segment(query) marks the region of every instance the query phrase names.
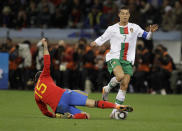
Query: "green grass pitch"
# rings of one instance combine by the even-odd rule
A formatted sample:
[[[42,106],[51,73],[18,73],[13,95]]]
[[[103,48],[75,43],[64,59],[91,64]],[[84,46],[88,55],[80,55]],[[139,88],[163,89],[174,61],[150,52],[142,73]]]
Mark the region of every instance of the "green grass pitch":
[[[109,119],[109,115],[112,109],[100,109],[83,107],[79,108],[86,112],[90,113],[92,119],[88,120],[76,120],[72,119],[68,120],[58,119],[53,119],[43,116],[39,110],[34,100],[33,91],[12,91],[0,90],[0,131],[182,131],[182,95],[171,95],[163,96],[159,95],[139,94],[127,94],[125,105],[126,104],[132,105],[134,108],[134,112],[128,114],[127,120],[113,120]],[[89,98],[96,99],[101,99],[101,93],[93,93],[89,94]],[[110,101],[114,102],[114,99],[116,95],[115,93],[111,93],[109,97]]]

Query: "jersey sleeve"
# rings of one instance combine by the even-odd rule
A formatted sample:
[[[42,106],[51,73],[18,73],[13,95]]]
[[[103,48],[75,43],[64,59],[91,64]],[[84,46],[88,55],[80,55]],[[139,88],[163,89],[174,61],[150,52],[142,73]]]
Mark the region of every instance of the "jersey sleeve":
[[[97,45],[101,46],[102,45],[107,41],[110,39],[112,34],[111,33],[111,27],[110,26],[105,30],[104,34],[97,38],[95,41],[97,44]]]
[[[40,110],[45,116],[52,117],[54,116],[53,113],[52,113],[49,111],[48,110],[46,104],[42,102],[42,101],[35,98],[37,104]]]
[[[136,26],[138,33],[138,37],[141,37],[148,40],[149,39],[151,38],[152,33],[151,32],[147,32],[144,30],[138,25],[137,24],[137,28]]]
[[[49,76],[50,74],[50,55],[44,55],[44,66],[42,74],[44,76]]]

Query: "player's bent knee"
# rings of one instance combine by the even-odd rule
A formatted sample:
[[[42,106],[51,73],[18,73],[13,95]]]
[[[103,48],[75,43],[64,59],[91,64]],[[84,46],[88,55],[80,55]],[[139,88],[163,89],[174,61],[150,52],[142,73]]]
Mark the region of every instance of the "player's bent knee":
[[[116,66],[113,71],[114,75],[116,76],[116,80],[119,82],[121,82],[124,78],[125,75],[124,74],[123,70],[121,66]]]
[[[121,82],[124,77],[124,74],[120,74],[116,76],[117,81],[120,82]]]
[[[87,99],[86,102],[85,106],[90,107],[95,107],[95,100],[89,99]]]

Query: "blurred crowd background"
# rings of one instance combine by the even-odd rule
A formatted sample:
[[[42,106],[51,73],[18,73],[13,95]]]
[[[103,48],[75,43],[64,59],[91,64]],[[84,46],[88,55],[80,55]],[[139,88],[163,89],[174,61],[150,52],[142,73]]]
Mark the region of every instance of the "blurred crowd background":
[[[16,29],[20,30],[24,28],[58,28],[65,29],[69,28],[84,29],[90,28],[94,29],[96,36],[101,35],[104,29],[118,21],[118,9],[124,5],[127,5],[130,9],[131,16],[130,21],[140,25],[144,29],[151,24],[159,24],[160,30],[165,31],[182,30],[182,0],[81,0],[7,0],[5,1],[0,1],[0,27]],[[94,48],[89,48],[89,41],[85,38],[78,38],[80,39],[73,43],[66,42],[62,40],[49,44],[49,49],[51,56],[52,65],[51,66],[51,74],[57,85],[65,88],[86,90],[87,92],[94,91],[101,91],[102,87],[107,84],[112,76],[108,73],[105,58],[106,53],[109,51],[109,44],[106,44],[100,47]],[[172,72],[178,69],[175,64],[167,49],[164,45],[158,45],[154,48],[154,40],[147,40],[139,39],[137,43],[136,59],[134,67],[134,73],[129,88],[128,92],[149,93],[153,94],[160,93],[164,95],[174,93],[182,93],[182,73],[180,70],[175,76],[175,80]],[[28,89],[32,90],[34,87],[33,79],[36,72],[43,69],[43,48],[40,42],[32,43],[29,39],[18,43],[9,37],[7,37],[5,42],[0,44],[0,52],[8,52],[10,56],[9,59],[9,89]],[[115,91],[119,88],[116,88],[112,91]]]
[[[50,52],[52,65],[51,66],[51,74],[57,85],[65,88],[86,90],[87,92],[94,91],[101,91],[102,87],[107,84],[112,76],[107,70],[105,59],[105,55],[109,50],[109,44],[106,44],[100,47],[92,48],[89,46],[89,42],[84,38],[80,38],[76,43],[69,44],[61,40],[57,43],[53,43],[49,45],[49,50]],[[131,81],[130,85],[129,92],[148,93],[160,93],[164,94],[169,93],[182,93],[181,90],[182,72],[178,71],[177,78],[171,84],[171,79],[172,73],[176,68],[172,58],[168,53],[166,48],[162,45],[158,45],[153,49],[151,46],[153,45],[153,41],[146,41],[139,39],[137,43],[136,59],[134,67],[134,74]],[[33,89],[34,85],[33,80],[35,73],[43,68],[43,48],[40,42],[36,43],[32,43],[27,40],[20,43],[14,43],[11,38],[7,38],[6,43],[0,45],[0,52],[7,52],[10,54],[9,61],[9,85],[10,89]],[[151,45],[148,47],[145,45]],[[114,89],[116,92],[117,88]]]
[[[182,0],[81,0],[22,0],[1,0],[0,3],[0,27],[17,28],[15,29],[40,27],[45,28],[94,28],[99,31],[100,28],[105,28],[109,25],[116,23],[118,20],[118,9],[124,5],[126,5],[129,7],[131,14],[130,22],[132,22],[141,25],[144,29],[148,25],[153,23],[161,25],[161,29],[165,31],[178,30],[182,30],[182,18],[181,20],[182,12]]]

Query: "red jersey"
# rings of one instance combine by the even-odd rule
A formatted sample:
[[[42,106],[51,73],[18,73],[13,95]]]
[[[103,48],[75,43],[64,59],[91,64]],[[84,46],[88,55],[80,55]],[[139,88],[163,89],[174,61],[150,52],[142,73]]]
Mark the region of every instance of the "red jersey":
[[[47,106],[48,104],[51,107],[54,112],[55,112],[58,104],[62,95],[65,91],[65,89],[63,89],[57,86],[56,85],[53,80],[51,76],[50,75],[50,55],[44,55],[44,67],[42,72],[39,78],[35,88],[34,90],[35,98],[37,104],[42,113],[47,116],[52,117],[53,117],[53,115],[52,113],[48,111]]]

